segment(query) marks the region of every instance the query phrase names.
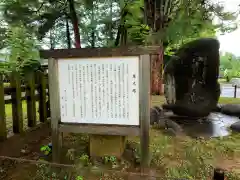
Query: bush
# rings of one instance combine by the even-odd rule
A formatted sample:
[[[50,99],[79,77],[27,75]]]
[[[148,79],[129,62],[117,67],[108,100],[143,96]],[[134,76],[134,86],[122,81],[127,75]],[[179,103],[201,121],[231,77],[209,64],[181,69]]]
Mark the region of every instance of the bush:
[[[21,25],[11,26],[9,29],[7,33],[7,41],[6,39],[7,48],[10,52],[10,54],[7,58],[7,62],[1,62],[0,65],[0,72],[2,73],[6,73],[15,71],[23,73],[27,71],[36,71],[41,65],[39,59],[40,61],[39,52],[37,46],[37,44],[32,33],[27,30],[24,26],[20,24]]]

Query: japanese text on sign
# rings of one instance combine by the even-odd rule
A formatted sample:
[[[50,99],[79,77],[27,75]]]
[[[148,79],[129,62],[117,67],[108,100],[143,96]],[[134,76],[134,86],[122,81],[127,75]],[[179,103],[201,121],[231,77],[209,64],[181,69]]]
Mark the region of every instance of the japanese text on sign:
[[[133,125],[139,125],[139,57],[119,57],[115,58],[111,57],[112,58],[100,58],[78,59],[58,59],[59,77],[60,98],[61,120],[62,122],[75,123],[102,124]]]

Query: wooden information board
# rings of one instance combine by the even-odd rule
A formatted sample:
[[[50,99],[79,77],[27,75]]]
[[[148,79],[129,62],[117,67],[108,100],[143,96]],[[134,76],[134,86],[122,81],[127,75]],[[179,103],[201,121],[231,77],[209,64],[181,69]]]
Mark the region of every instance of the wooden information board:
[[[132,57],[111,57],[101,58],[59,59],[58,64],[60,102],[61,114],[61,122],[68,123],[104,124],[123,125],[139,125],[139,56],[134,56]]]
[[[49,59],[48,63],[50,102],[51,116],[53,161],[59,161],[61,146],[62,142],[61,137],[61,132],[80,133],[84,133],[100,135],[131,136],[140,136],[141,150],[141,164],[144,168],[149,165],[149,137],[150,115],[150,86],[151,80],[150,76],[151,72],[150,60],[152,54],[156,55],[160,47],[136,47],[114,48],[94,48],[72,49],[42,50],[40,54],[42,58]]]

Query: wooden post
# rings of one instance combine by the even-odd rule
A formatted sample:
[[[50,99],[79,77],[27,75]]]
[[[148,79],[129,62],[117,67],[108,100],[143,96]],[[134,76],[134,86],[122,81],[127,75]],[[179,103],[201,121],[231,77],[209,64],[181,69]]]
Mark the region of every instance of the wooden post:
[[[46,95],[46,78],[44,74],[45,73],[40,72],[38,73],[39,87],[39,112],[40,122],[46,122],[47,118],[47,112]]]
[[[4,93],[4,89],[3,76],[1,73],[0,78],[0,141],[2,141],[6,139],[7,137],[6,119],[5,114],[5,108]]]
[[[60,157],[62,142],[62,135],[61,137],[59,131],[60,111],[60,104],[59,95],[58,69],[58,64],[57,60],[53,59],[49,59],[48,62],[48,66],[49,74],[48,72],[49,86],[50,103],[51,113],[51,118],[52,138],[52,157],[54,162],[60,162]]]
[[[237,85],[235,85],[234,88],[234,98],[238,97],[237,96]]]
[[[28,125],[28,127],[32,127],[36,126],[36,107],[35,90],[35,82],[34,73],[30,73],[26,75],[26,93],[27,109]]]
[[[141,130],[140,134],[141,144],[141,166],[143,169],[148,168],[150,163],[149,154],[149,137],[150,117],[150,103],[151,85],[150,76],[151,71],[150,56],[148,55],[141,55],[140,58],[140,66],[139,68],[141,72],[140,73],[140,78],[139,80],[140,84],[139,88],[140,108],[140,126]]]
[[[214,172],[213,179],[211,180],[224,180],[225,178],[224,179],[225,173],[224,175],[224,170],[220,169],[221,168],[216,168],[215,170],[214,168]]]
[[[23,131],[23,122],[22,109],[21,92],[21,87],[20,74],[16,72],[12,72],[10,76],[10,82],[12,90],[11,94],[12,104],[12,109],[13,127],[13,132],[16,133],[22,133]]]

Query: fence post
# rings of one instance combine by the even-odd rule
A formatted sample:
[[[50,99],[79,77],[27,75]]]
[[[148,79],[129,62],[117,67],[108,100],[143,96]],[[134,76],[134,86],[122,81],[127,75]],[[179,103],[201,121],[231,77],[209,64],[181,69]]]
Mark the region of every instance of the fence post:
[[[7,139],[7,131],[6,124],[5,109],[4,90],[3,76],[4,75],[0,74],[0,141],[2,141],[6,139]]]
[[[224,170],[223,170],[219,168],[215,168],[214,171],[213,179],[211,180],[224,180],[225,179],[225,175]]]
[[[25,75],[26,87],[26,93],[27,109],[28,125],[28,127],[32,127],[36,126],[36,106],[35,89],[35,82],[34,73],[29,73]]]
[[[38,75],[39,91],[39,112],[40,122],[46,122],[47,118],[47,114],[46,93],[46,78],[44,74],[45,73],[39,72]]]
[[[237,85],[235,85],[234,88],[234,98],[238,97],[237,96]]]
[[[23,119],[21,95],[21,85],[20,74],[16,72],[12,72],[10,76],[10,82],[12,90],[11,94],[12,104],[12,110],[13,128],[13,132],[16,133],[22,133],[23,131]]]

